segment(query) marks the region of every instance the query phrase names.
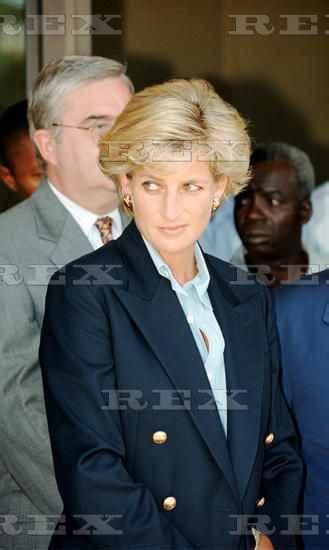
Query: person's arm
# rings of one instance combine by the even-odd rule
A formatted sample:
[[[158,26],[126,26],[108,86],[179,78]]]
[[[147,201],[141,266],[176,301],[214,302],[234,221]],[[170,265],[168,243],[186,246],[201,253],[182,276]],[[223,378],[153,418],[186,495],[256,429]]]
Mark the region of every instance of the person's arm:
[[[116,390],[116,374],[115,356],[111,344],[110,321],[103,308],[101,287],[77,286],[68,286],[49,286],[46,303],[46,310],[40,346],[40,360],[42,367],[49,427],[53,450],[56,475],[60,492],[64,503],[64,513],[71,532],[82,527],[80,516],[101,518],[112,517],[110,524],[113,531],[95,535],[83,534],[84,542],[91,549],[102,549],[106,548],[127,549],[149,548],[155,550],[176,548],[183,550],[192,550],[192,546],[168,519],[148,488],[133,478],[127,470],[125,463],[125,444],[119,412],[115,410],[104,410],[105,401],[102,390]],[[128,341],[121,345],[129,345]]]
[[[293,522],[294,516],[298,514],[303,471],[302,462],[298,453],[297,436],[281,389],[280,378],[280,358],[277,331],[271,305],[271,300],[266,292],[265,296],[269,353],[271,365],[271,413],[268,428],[268,432],[273,434],[274,438],[272,443],[265,443],[264,462],[262,484],[263,495],[265,499],[265,504],[262,508],[258,509],[258,513],[268,515],[271,519],[275,528],[274,534],[269,536],[276,550],[290,550],[296,547],[295,538],[296,528]],[[282,534],[292,529],[291,534]]]
[[[35,318],[34,305],[26,285],[20,279],[16,285],[12,276],[7,277],[9,261],[0,256],[0,443],[0,454],[1,460],[14,480],[37,510],[45,514],[60,514],[62,506],[55,479],[45,411],[40,367],[38,361],[38,351],[40,335],[40,329]]]

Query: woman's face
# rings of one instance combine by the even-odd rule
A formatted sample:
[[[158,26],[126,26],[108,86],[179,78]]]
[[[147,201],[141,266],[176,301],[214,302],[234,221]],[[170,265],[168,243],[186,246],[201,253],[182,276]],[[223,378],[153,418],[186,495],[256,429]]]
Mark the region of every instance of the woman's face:
[[[122,181],[122,192],[131,196],[136,225],[142,234],[158,251],[165,258],[187,250],[198,240],[209,222],[213,199],[222,197],[227,181],[227,176],[221,176],[216,179],[211,173],[207,162],[196,160],[173,162],[160,169],[158,164],[153,167],[138,168],[129,177],[125,176]]]

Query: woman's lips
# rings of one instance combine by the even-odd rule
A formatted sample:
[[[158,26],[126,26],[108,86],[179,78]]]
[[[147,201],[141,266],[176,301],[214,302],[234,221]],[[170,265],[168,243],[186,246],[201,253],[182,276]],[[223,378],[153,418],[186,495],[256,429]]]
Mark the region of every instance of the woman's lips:
[[[160,231],[161,231],[167,234],[176,234],[184,230],[187,226],[185,225],[179,225],[175,226],[161,226],[159,227]]]

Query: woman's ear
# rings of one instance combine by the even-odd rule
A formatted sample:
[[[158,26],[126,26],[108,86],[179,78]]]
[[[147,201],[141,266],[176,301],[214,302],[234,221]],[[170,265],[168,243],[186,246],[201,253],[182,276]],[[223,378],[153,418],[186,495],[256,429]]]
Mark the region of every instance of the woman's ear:
[[[119,175],[119,181],[123,196],[128,194],[129,196],[131,193],[131,178],[130,174],[126,173]]]
[[[222,174],[216,177],[216,186],[215,197],[218,198],[223,198],[225,194],[225,192],[228,186],[229,181],[229,177],[225,175]]]

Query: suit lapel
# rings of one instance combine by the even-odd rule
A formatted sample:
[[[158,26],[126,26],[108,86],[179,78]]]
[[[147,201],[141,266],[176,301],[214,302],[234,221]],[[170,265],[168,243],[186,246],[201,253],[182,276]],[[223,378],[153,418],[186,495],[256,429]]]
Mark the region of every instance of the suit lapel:
[[[77,223],[67,210],[58,199],[50,188],[45,180],[31,197],[34,211],[38,234],[40,239],[46,241],[53,242],[54,246],[50,254],[50,260],[59,268],[75,259],[85,255],[93,250],[89,241]],[[121,209],[120,212],[123,230],[125,229],[131,220]]]
[[[43,182],[31,198],[37,232],[40,239],[45,242],[53,243],[49,248],[49,259],[59,268],[72,260],[93,251],[91,245],[79,226],[73,218],[51,190],[47,182]]]
[[[60,268],[64,265],[92,251],[93,249],[89,241],[77,223],[72,216],[68,213],[61,235],[54,248],[50,258],[55,265]]]
[[[216,317],[221,327],[225,341],[225,350],[224,354],[228,396],[228,443],[230,455],[241,498],[245,492],[258,447],[262,395],[264,350],[262,340],[258,335],[264,327],[259,327],[259,318],[261,311],[257,309],[254,296],[245,302],[234,302],[226,298],[227,292],[223,291],[223,284],[209,265],[211,276],[209,288],[209,294]]]

